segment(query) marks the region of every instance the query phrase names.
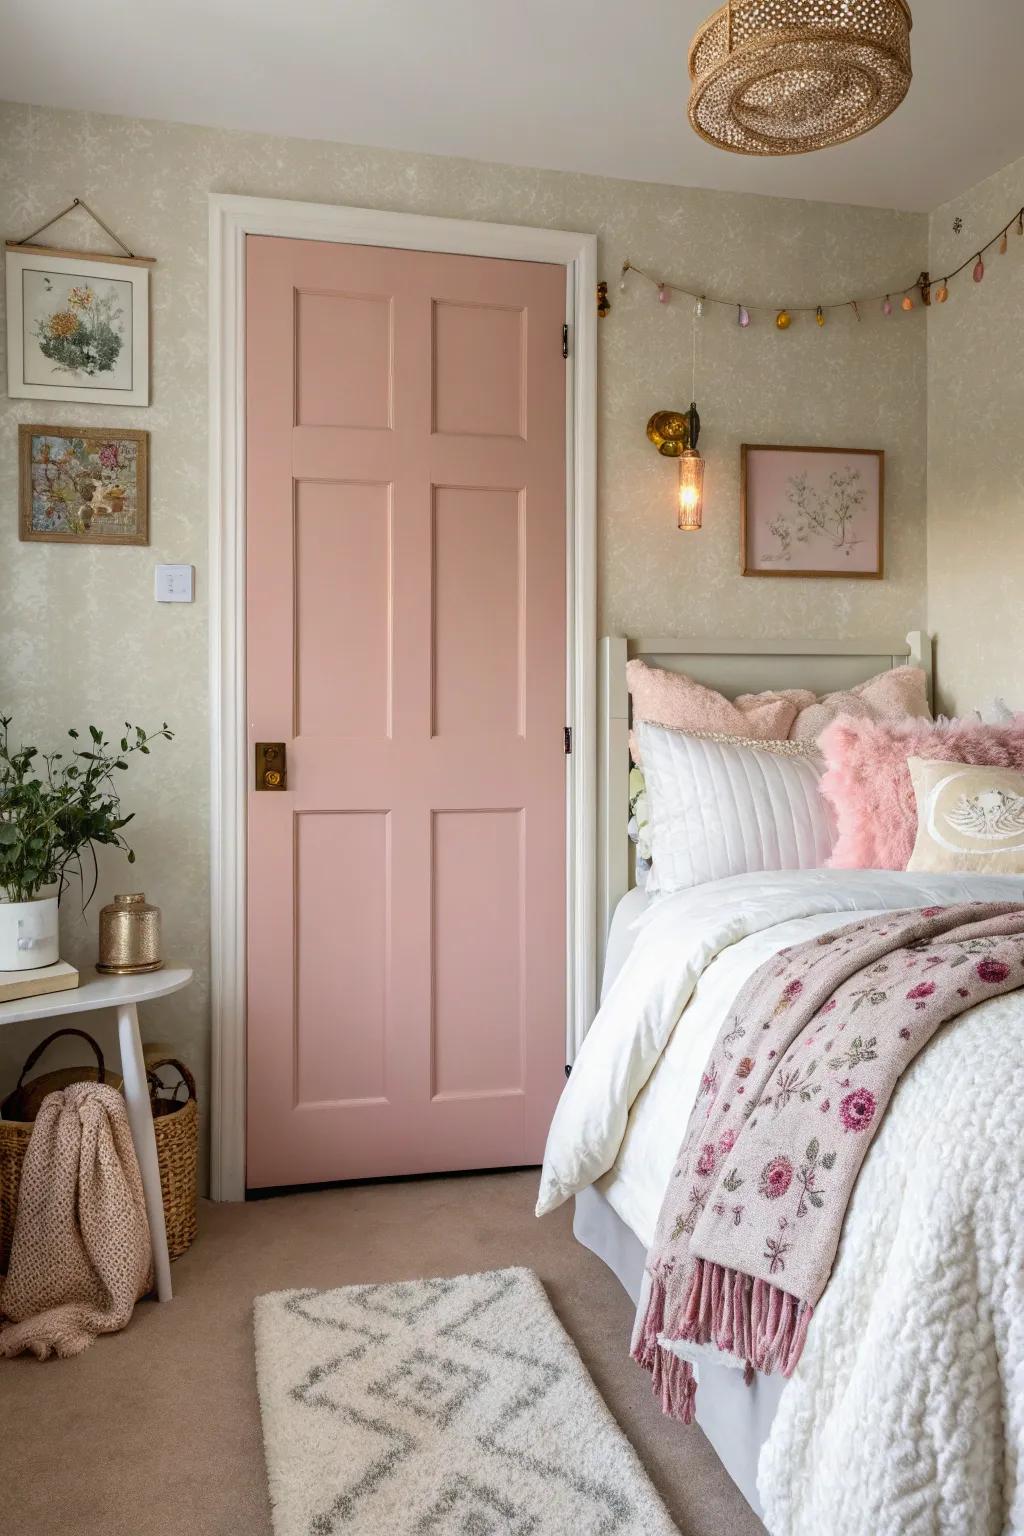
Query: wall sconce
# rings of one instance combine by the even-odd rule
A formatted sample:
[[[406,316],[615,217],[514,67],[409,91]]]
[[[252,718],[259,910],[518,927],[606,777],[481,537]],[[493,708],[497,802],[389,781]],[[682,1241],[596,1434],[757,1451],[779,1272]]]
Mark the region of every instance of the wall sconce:
[[[650,418],[646,429],[648,438],[658,449],[659,453],[678,460],[678,529],[685,531],[697,531],[702,526],[704,462],[697,448],[701,423],[696,404],[692,401],[688,412],[658,411]]]

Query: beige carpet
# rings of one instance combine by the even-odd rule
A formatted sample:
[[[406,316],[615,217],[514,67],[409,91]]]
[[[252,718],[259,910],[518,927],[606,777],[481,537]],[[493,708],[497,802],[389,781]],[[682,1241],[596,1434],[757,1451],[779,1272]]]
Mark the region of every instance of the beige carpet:
[[[534,1269],[610,1410],[623,1426],[683,1536],[756,1536],[762,1529],[697,1428],[685,1431],[661,1417],[646,1377],[627,1357],[632,1307],[611,1273],[572,1239],[569,1208],[539,1222],[532,1214],[537,1175],[525,1173],[359,1187],[202,1210],[197,1245],[172,1268],[177,1296],[172,1304],[142,1303],[125,1333],[105,1338],[73,1361],[0,1361],[0,1440],[6,1472],[0,1526],[27,1536],[270,1536],[271,1528],[257,1400],[252,1333],[252,1301],[264,1291],[307,1286],[323,1288],[515,1266]]]

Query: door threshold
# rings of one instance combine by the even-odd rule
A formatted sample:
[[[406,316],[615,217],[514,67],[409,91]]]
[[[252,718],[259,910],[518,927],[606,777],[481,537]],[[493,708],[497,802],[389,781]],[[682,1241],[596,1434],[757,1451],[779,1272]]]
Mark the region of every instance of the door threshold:
[[[245,1190],[245,1201],[254,1201],[295,1194],[312,1193],[329,1190],[446,1179],[456,1179],[518,1173],[530,1171],[539,1172],[540,1164],[530,1164],[459,1170],[446,1170],[345,1180],[337,1180],[275,1186]]]

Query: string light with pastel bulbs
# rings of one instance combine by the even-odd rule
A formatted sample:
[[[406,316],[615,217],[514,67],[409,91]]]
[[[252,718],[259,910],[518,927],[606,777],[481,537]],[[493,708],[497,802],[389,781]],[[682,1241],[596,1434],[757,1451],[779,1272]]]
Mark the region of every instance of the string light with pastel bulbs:
[[[695,317],[702,318],[710,304],[734,310],[738,327],[745,330],[751,327],[753,316],[759,313],[773,316],[776,330],[788,331],[798,316],[811,314],[819,328],[824,327],[830,311],[850,308],[859,322],[863,306],[878,305],[886,319],[894,314],[894,294],[902,311],[909,314],[917,308],[915,294],[927,306],[934,300],[944,305],[950,297],[950,283],[971,267],[974,284],[980,284],[986,275],[985,256],[994,247],[1001,256],[1008,253],[1009,233],[1015,226],[1018,236],[1024,237],[1024,210],[1022,206],[990,240],[952,271],[937,279],[924,272],[909,286],[892,288],[886,293],[866,297],[848,298],[813,304],[753,304],[733,298],[697,291],[665,281],[627,259],[622,265],[619,289],[625,293],[630,273],[654,285],[659,303],[666,306],[675,292],[693,300]]]

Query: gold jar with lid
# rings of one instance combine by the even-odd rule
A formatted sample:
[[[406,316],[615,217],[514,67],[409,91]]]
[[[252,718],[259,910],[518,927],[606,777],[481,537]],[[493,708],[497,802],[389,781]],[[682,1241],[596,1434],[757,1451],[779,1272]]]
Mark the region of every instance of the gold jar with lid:
[[[99,917],[99,956],[96,968],[100,973],[122,975],[142,974],[162,968],[160,919],[160,908],[146,902],[144,893],[115,895],[112,902],[102,908]]]

